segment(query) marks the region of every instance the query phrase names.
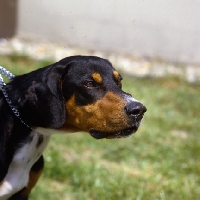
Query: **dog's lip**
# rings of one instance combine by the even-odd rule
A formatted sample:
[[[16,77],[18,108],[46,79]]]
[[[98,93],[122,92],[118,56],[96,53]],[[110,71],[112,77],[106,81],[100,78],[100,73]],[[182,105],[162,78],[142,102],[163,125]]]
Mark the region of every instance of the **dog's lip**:
[[[90,129],[89,131],[90,135],[96,139],[101,139],[105,138],[108,139],[119,138],[123,138],[128,137],[137,131],[138,127],[139,126],[133,126],[122,130],[111,132],[107,132],[99,131],[94,129]]]

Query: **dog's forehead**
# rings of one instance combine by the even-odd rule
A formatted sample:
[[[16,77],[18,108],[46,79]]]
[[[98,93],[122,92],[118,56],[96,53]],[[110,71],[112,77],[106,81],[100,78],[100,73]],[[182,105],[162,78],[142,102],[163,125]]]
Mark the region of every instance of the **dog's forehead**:
[[[69,75],[77,78],[92,77],[95,81],[100,82],[104,79],[108,77],[110,78],[114,77],[114,78],[118,76],[115,74],[118,74],[109,62],[104,62],[106,61],[100,62],[96,62],[92,61],[88,62],[84,61],[85,62],[81,62],[73,63],[73,64],[69,69],[68,74],[69,72]]]

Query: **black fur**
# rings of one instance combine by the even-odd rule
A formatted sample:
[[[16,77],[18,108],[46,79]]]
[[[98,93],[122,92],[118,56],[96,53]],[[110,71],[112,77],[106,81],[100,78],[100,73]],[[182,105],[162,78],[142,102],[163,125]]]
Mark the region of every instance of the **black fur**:
[[[82,75],[87,74],[85,70],[87,70],[86,66],[89,64],[98,67],[100,65],[104,65],[111,64],[107,61],[98,57],[82,56],[74,56],[65,58],[56,63],[23,75],[17,76],[11,81],[5,87],[13,106],[20,111],[21,119],[31,127],[35,127],[52,128],[56,129],[62,126],[66,118],[65,102],[70,96],[74,90],[74,84],[70,85],[70,81],[74,81],[71,73],[70,68],[77,68],[71,70],[79,70],[78,74]],[[0,90],[0,170],[0,183],[6,175],[14,153],[24,141],[30,140],[29,134],[32,131],[22,123],[14,114],[8,105]],[[78,88],[77,94],[78,104],[85,104],[85,97],[83,97],[83,91]],[[61,81],[64,81],[63,87],[61,92]],[[67,88],[64,87],[68,84]],[[94,99],[90,100],[94,102]],[[89,92],[88,96],[90,96]]]
[[[22,118],[29,126],[34,127],[42,127],[55,128],[60,127],[64,122],[65,118],[65,114],[64,100],[59,87],[59,82],[60,78],[63,74],[63,70],[65,69],[66,65],[61,65],[57,63],[56,64],[43,68],[39,69],[28,74],[23,75],[15,77],[13,80],[6,85],[6,89],[13,106],[18,109]],[[6,174],[8,170],[9,165],[12,159],[15,152],[23,142],[30,138],[29,137],[31,130],[22,123],[14,114],[8,105],[0,90],[0,170],[0,181],[2,181]]]
[[[64,123],[65,115],[64,100],[60,91],[59,84],[60,78],[62,74],[62,70],[66,67],[58,64],[52,65],[21,76],[18,76],[11,82],[5,87],[11,100],[13,106],[14,106],[18,109],[20,113],[22,118],[29,126],[34,127],[38,127],[58,128]]]

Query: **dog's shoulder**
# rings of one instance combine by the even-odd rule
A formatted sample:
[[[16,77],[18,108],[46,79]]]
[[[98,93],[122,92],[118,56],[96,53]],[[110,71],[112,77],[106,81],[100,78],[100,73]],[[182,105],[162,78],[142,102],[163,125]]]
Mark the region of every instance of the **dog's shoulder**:
[[[8,171],[9,166],[12,161],[13,157],[15,153],[19,147],[19,143],[21,146],[29,134],[30,130],[20,122],[20,121],[13,113],[13,112],[8,105],[1,91],[0,92],[0,182],[3,180],[6,175]]]

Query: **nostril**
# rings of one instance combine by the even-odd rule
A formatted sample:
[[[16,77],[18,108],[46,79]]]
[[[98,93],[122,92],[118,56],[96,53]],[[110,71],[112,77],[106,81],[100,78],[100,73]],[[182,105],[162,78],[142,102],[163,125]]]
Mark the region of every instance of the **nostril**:
[[[142,112],[140,108],[138,107],[134,107],[136,108],[127,108],[125,109],[127,114],[130,115],[134,115],[134,116],[142,114]]]
[[[143,115],[147,110],[145,106],[138,102],[131,102],[133,103],[129,103],[125,108],[125,112],[129,115],[135,116],[139,115]]]
[[[139,115],[141,111],[140,108],[136,108],[132,110],[131,110],[130,114],[135,115]]]

